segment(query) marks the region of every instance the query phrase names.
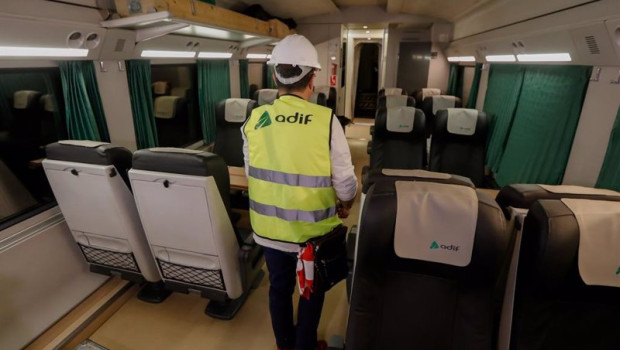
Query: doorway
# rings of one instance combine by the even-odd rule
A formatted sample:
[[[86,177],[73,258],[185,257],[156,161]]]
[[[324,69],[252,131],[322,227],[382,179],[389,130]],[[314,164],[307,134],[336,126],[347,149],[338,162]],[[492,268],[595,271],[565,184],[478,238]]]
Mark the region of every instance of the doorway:
[[[357,70],[357,78],[355,102],[354,117],[374,118],[375,114],[379,79],[380,49],[380,45],[376,43],[364,43],[359,45],[358,54],[359,52],[359,64]]]

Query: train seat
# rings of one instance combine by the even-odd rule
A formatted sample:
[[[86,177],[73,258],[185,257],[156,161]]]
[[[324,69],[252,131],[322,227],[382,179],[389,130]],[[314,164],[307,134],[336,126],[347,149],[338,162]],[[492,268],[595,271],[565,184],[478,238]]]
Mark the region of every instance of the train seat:
[[[325,94],[320,92],[315,92],[317,91],[313,92],[309,99],[309,102],[323,106],[326,106],[327,104],[327,99]]]
[[[442,95],[442,93],[441,89],[437,88],[423,88],[418,90],[414,93],[414,97],[416,101],[416,107],[418,108],[422,108],[422,104],[425,99],[432,96]]]
[[[131,167],[132,154],[128,149],[107,143],[91,141],[61,141],[56,143],[49,144],[46,148],[47,157],[42,164],[61,211],[76,242],[90,266],[90,271],[107,275],[119,274],[122,278],[139,282],[144,280],[148,282],[139,295],[141,299],[152,302],[161,302],[170,293],[162,288],[161,278],[147,242],[131,192],[126,171]]]
[[[156,81],[152,83],[152,88],[153,96],[161,96],[170,95],[171,85],[169,82],[165,81]]]
[[[379,110],[383,108],[404,107],[408,106],[409,107],[415,107],[415,101],[412,97],[405,95],[386,95],[384,96],[379,96],[377,104],[377,109]]]
[[[172,146],[178,144],[180,140],[185,140],[188,138],[187,134],[189,119],[187,113],[187,103],[185,99],[179,96],[160,96],[155,98],[154,103],[154,112],[155,120],[158,132],[158,141],[161,146]]]
[[[580,186],[562,185],[516,184],[512,184],[502,188],[496,196],[496,200],[508,220],[508,226],[514,241],[511,256],[510,266],[506,273],[506,287],[501,319],[499,339],[499,349],[508,349],[509,345],[512,323],[516,278],[523,233],[523,223],[531,205],[538,200],[547,200],[567,198],[613,201],[620,201],[620,192],[603,189],[599,189]]]
[[[129,173],[138,210],[153,254],[167,288],[181,292],[197,291],[203,296],[211,300],[205,311],[210,316],[223,319],[231,319],[244,303],[251,288],[257,285],[262,277],[262,249],[254,243],[250,232],[235,229],[229,217],[229,176],[226,164],[220,156],[206,152],[174,148],[156,148],[134,152],[133,167]]]
[[[620,270],[618,260],[620,253],[620,203],[613,201],[603,201],[586,199],[565,198],[550,200],[541,200],[533,203],[525,219],[517,273],[517,278],[509,346],[505,345],[499,349],[529,350],[550,349],[620,349],[620,316]]]
[[[278,90],[276,89],[258,89],[254,94],[254,100],[257,101],[257,106],[261,106],[267,104],[272,104],[278,96]]]
[[[216,108],[216,120],[217,130],[214,147],[214,152],[222,157],[228,166],[244,167],[243,150],[243,141],[240,129],[242,124],[247,120],[253,110],[256,106],[256,101],[248,99],[234,98],[230,98],[219,102]]]
[[[383,88],[379,90],[378,96],[398,95],[407,95],[407,91],[401,88]]]
[[[323,86],[315,86],[314,91],[319,93],[323,93],[327,98],[326,103],[326,107],[330,108],[333,110],[334,114],[336,114],[337,96],[337,92],[335,87],[330,86],[326,85],[321,85]]]
[[[423,157],[426,147],[426,139],[424,134],[425,126],[425,120],[424,113],[420,110],[410,107],[397,107],[378,110],[373,133],[373,140],[369,144],[370,164],[370,168],[411,169],[419,169],[423,168]]]
[[[486,114],[473,109],[454,108],[437,111],[431,142],[429,164],[429,169],[433,171],[460,175],[470,178],[477,187],[482,187],[484,178],[485,152],[487,140],[488,124]]]
[[[436,115],[439,110],[450,108],[461,108],[461,102],[460,98],[454,96],[444,95],[433,95],[425,98],[422,102],[422,109],[426,117],[427,121],[426,125],[427,137],[430,137],[435,125]]]
[[[468,186],[422,181],[395,180],[376,182],[369,190],[364,204],[358,242],[346,340],[346,350],[384,349],[403,350],[408,349],[433,350],[456,349],[492,349],[496,329],[494,320],[498,312],[495,297],[498,280],[509,244],[509,238],[505,232],[505,222],[501,210],[491,197]]]

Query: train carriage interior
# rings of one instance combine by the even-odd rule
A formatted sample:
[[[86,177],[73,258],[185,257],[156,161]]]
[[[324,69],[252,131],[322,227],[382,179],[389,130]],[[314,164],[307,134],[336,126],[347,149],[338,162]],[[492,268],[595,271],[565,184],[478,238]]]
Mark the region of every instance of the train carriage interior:
[[[241,128],[256,109],[280,99],[270,58],[276,44],[289,35],[303,34],[316,49],[321,69],[315,72],[310,102],[326,108],[344,131],[359,187],[349,216],[345,218],[348,276],[327,292],[318,331],[330,350],[620,350],[620,35],[620,0],[261,0],[0,0],[0,349],[127,350],[276,350],[269,309],[269,276],[262,247],[253,240]]]

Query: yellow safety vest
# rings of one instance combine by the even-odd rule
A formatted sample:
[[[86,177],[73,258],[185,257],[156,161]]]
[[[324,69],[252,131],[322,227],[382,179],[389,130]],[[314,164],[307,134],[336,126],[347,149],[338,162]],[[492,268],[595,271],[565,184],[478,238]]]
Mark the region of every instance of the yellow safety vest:
[[[313,238],[326,234],[341,223],[336,211],[336,195],[331,183],[331,169],[330,148],[332,113],[330,109],[314,104],[292,95],[285,95],[274,101],[273,105],[264,105],[254,109],[243,130],[247,139],[249,151],[249,164],[248,177],[250,204],[250,217],[253,231],[261,237],[284,242],[303,243]]]

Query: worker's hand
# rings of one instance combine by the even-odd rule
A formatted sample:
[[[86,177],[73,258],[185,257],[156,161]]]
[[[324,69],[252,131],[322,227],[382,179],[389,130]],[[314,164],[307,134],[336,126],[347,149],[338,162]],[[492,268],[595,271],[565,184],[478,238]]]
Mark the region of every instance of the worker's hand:
[[[354,201],[354,199],[352,199],[348,201],[340,201],[340,199],[337,203],[337,209],[338,217],[343,219],[348,217],[352,206]]]

